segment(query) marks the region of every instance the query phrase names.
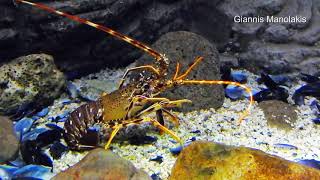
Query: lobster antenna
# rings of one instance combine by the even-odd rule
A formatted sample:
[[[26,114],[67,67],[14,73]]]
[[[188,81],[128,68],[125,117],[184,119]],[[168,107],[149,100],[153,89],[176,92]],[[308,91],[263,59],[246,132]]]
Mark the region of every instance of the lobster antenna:
[[[181,64],[177,63],[176,70],[175,74],[172,80],[172,81],[177,82],[177,83],[182,85],[185,84],[199,84],[212,85],[216,84],[221,85],[232,85],[240,87],[244,89],[249,95],[249,102],[250,100],[248,107],[247,107],[239,118],[239,124],[241,124],[241,123],[246,116],[248,116],[253,105],[254,101],[253,95],[251,90],[252,89],[247,86],[243,84],[236,82],[232,81],[214,80],[191,80],[185,79],[192,69],[204,59],[203,57],[197,57],[190,67],[185,71],[182,75],[178,76],[180,65]]]
[[[231,81],[213,80],[180,80],[180,84],[202,84],[211,85],[215,84],[222,85],[231,85],[238,86],[242,88],[248,93],[250,98],[249,99],[250,101],[248,107],[244,110],[242,114],[239,118],[239,124],[241,124],[241,123],[245,117],[249,115],[251,109],[254,101],[253,96],[251,89],[247,86],[243,84],[236,82]]]
[[[158,52],[146,45],[123,34],[113,30],[109,28],[102,25],[97,24],[85,19],[63,12],[56,10],[41,3],[34,3],[29,1],[23,0],[14,0],[17,2],[27,4],[38,8],[55,14],[66,17],[74,21],[85,24],[105,32],[136,47],[144,51],[152,56],[158,61],[165,61],[166,64],[166,59],[163,54],[162,54]]]

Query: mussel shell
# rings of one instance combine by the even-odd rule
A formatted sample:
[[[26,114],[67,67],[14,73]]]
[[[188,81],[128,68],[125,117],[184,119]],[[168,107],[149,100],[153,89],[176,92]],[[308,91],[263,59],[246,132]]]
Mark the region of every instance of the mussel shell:
[[[304,160],[301,160],[297,161],[298,163],[311,167],[315,168],[320,170],[320,161],[319,161],[312,159],[308,159]]]
[[[22,119],[15,123],[14,128],[14,130],[16,134],[18,137],[22,136],[22,135],[30,130],[33,124],[34,120],[30,118],[22,118]]]
[[[23,179],[32,178],[45,179],[49,179],[53,177],[54,175],[55,174],[51,173],[51,168],[48,168],[43,166],[37,165],[32,165],[34,164],[25,166],[18,170],[13,173],[13,179]]]
[[[44,153],[42,149],[37,145],[37,141],[36,140],[30,141],[32,140],[26,140],[21,146],[20,150],[23,160],[28,164],[35,164],[42,165],[50,167],[54,166],[53,165],[53,163],[50,157]]]
[[[47,108],[42,109],[41,111],[36,114],[36,116],[42,117],[46,116],[49,112],[49,108],[45,107]]]
[[[49,150],[50,154],[51,155],[53,159],[60,159],[63,154],[68,150],[68,147],[64,145],[60,142],[55,142],[55,143],[51,145]]]
[[[233,100],[236,100],[241,98],[242,97],[243,97],[244,92],[243,88],[242,88],[238,86],[232,85],[228,85],[225,90],[225,92],[226,96]]]

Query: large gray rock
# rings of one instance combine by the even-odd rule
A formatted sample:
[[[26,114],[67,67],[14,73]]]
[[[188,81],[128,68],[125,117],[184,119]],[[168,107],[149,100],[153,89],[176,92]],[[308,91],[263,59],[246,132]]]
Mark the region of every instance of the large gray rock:
[[[272,25],[267,28],[266,29],[264,35],[265,40],[270,41],[268,42],[283,43],[288,42],[290,37],[290,34],[286,27],[282,25],[278,24],[273,24],[275,25]]]
[[[289,46],[299,46],[298,51],[303,51],[303,45],[314,46],[319,42],[320,36],[319,12],[320,0],[248,0],[244,1],[234,0],[187,0],[173,1],[163,0],[159,1],[139,0],[124,0],[120,1],[112,0],[92,0],[89,4],[87,0],[80,0],[52,1],[38,0],[59,10],[68,12],[113,28],[118,31],[128,35],[148,44],[155,42],[159,37],[168,32],[177,31],[189,31],[194,32],[217,44],[220,53],[240,60],[239,66],[247,68],[249,63],[242,64],[243,61],[249,62],[263,59],[264,53],[245,59],[240,58],[239,54],[253,53],[254,49],[248,48],[252,41],[261,41],[261,47],[280,43]],[[1,61],[7,61],[17,56],[41,51],[48,52],[54,56],[59,67],[72,77],[90,73],[107,66],[112,67],[125,66],[142,56],[142,51],[138,50],[127,44],[94,29],[54,15],[50,15],[42,10],[34,9],[27,5],[20,4],[15,7],[11,1],[2,1],[0,5],[0,46],[1,50],[0,55]],[[236,23],[232,20],[235,15],[248,16],[302,16],[306,18],[307,23]],[[309,57],[304,57],[298,60],[293,58],[288,61],[280,59],[276,62],[263,60],[255,65],[254,71],[265,70],[265,67],[276,68],[281,70],[272,73],[286,72],[290,73],[299,71],[301,69],[288,69],[280,64],[290,63],[293,67],[300,65],[301,61],[306,61]],[[274,45],[282,51],[286,50]],[[272,43],[266,45],[262,42]]]
[[[49,53],[55,57],[57,64],[62,71],[70,73],[74,76],[93,72],[104,67],[112,67],[125,66],[137,59],[143,52],[132,47],[132,46],[95,29],[48,13],[25,4],[19,4],[15,7],[11,1],[0,4],[0,11],[0,47],[4,48],[0,53],[0,61],[10,60],[16,56],[30,53],[31,52],[44,52]],[[68,12],[104,25],[135,38],[140,41],[150,44],[167,32],[181,30],[191,30],[200,34],[208,36],[215,42],[218,43],[227,41],[230,31],[229,21],[219,22],[220,18],[227,18],[220,12],[215,10],[218,0],[186,0],[174,1],[124,0],[120,1],[112,0],[93,0],[89,2],[88,0],[81,0],[51,1],[39,0],[39,1],[57,9]],[[206,26],[213,26],[216,28],[210,29]],[[209,14],[201,14],[205,11],[210,12]],[[6,32],[11,32],[9,37]]]
[[[222,2],[219,6],[219,10],[220,10],[229,17],[230,20],[232,20],[232,28],[235,32],[248,35],[252,35],[256,34],[258,30],[262,28],[265,25],[262,23],[241,23],[233,22],[233,18],[236,16],[247,16],[256,17],[261,16],[261,17],[274,14],[280,11],[285,2],[284,0],[248,0],[244,1],[232,0],[227,0]]]
[[[265,22],[263,23],[233,23],[234,36],[238,38],[233,42],[240,42],[240,51],[232,52],[239,60],[239,65],[257,73],[262,70],[275,74],[302,72],[307,73],[316,74],[320,73],[320,69],[315,65],[320,55],[317,50],[317,43],[320,39],[320,26],[319,22],[320,16],[319,10],[320,2],[316,0],[298,1],[300,0],[281,0],[259,1],[250,2],[228,0],[221,4],[220,8],[228,14],[230,18],[236,15],[249,16],[259,16],[264,17],[269,16],[280,17],[299,16],[306,19],[305,23],[290,22],[286,23],[278,23],[280,22],[270,23]]]
[[[11,120],[6,117],[2,116],[0,116],[0,148],[1,146],[0,155],[0,163],[4,162],[8,160],[12,160],[17,154],[19,147],[19,141],[15,135],[14,131],[13,130],[13,125]]]
[[[179,62],[181,66],[180,73],[182,73],[188,68],[191,63],[193,63],[195,58],[201,56],[205,59],[197,65],[186,79],[209,80],[220,80],[220,65],[218,53],[215,46],[199,35],[193,33],[182,31],[177,32],[171,32],[164,35],[151,46],[160,53],[164,53],[169,59],[169,67],[167,79],[173,78],[177,62]],[[203,108],[218,108],[222,106],[224,99],[224,93],[222,85],[189,85],[187,86],[183,86],[167,91],[159,95],[173,100],[180,99],[188,99],[192,101],[192,104],[185,104],[178,110],[187,111]],[[146,55],[137,60],[137,66],[145,64],[151,64],[155,62],[150,56]]]
[[[271,73],[276,74],[296,72],[300,72],[305,70],[305,66],[301,66],[302,63],[307,63],[305,62],[311,58],[316,59],[316,57],[320,57],[320,49],[316,47],[312,47],[303,45],[293,44],[280,44],[266,43],[259,41],[252,41],[249,46],[247,52],[240,54],[240,63],[250,70],[255,72],[261,69],[265,70]],[[320,69],[314,69],[315,73],[319,73]]]
[[[17,58],[13,60],[9,63],[5,64],[0,67],[0,114],[6,114],[15,113],[18,111],[26,109],[30,105],[35,107],[39,107],[48,103],[55,98],[60,95],[62,88],[65,84],[65,78],[62,72],[58,70],[54,63],[53,57],[45,54],[31,54],[33,55],[24,56]]]

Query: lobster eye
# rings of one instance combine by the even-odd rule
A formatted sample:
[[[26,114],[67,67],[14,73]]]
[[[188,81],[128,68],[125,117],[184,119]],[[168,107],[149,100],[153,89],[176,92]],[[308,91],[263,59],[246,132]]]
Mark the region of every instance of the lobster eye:
[[[160,88],[162,88],[164,86],[163,83],[159,83],[158,86]]]
[[[146,84],[142,87],[145,89],[149,89],[150,87],[150,85],[148,84]]]

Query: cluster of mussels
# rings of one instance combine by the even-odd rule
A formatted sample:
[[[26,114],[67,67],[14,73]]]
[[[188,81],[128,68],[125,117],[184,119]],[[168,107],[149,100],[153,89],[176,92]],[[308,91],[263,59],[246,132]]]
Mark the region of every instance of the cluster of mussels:
[[[261,76],[256,80],[260,84],[264,84],[264,86],[257,89],[252,89],[253,95],[255,101],[260,102],[270,100],[279,100],[288,103],[289,93],[289,89],[291,86],[289,78],[283,75],[269,75],[265,73],[261,73]],[[301,80],[307,83],[296,89],[291,98],[296,105],[304,105],[305,103],[304,101],[306,96],[316,97],[316,99],[313,99],[309,105],[315,114],[317,118],[311,120],[316,124],[320,124],[320,107],[319,103],[320,95],[320,78],[310,75],[301,73]],[[232,85],[225,86],[225,92],[226,96],[233,100],[237,100],[243,97],[249,98],[248,94],[240,87]],[[227,80],[235,81],[241,83],[247,83],[247,76],[245,72],[241,71],[234,71],[228,70],[223,73],[222,79]]]
[[[289,89],[291,88],[290,78],[286,76],[282,75],[269,75],[265,73],[261,73],[261,76],[255,80],[261,85],[264,84],[264,86],[257,89],[252,89],[253,95],[255,101],[260,102],[270,100],[279,100],[289,104],[288,99],[290,95]],[[313,112],[316,118],[312,119],[313,123],[319,125],[320,123],[320,107],[319,103],[320,99],[320,78],[307,74],[301,73],[300,78],[306,83],[295,90],[291,97],[295,105],[302,106],[300,105],[305,105],[305,96],[315,97],[310,101],[309,105]],[[229,69],[223,71],[222,79],[227,80],[235,81],[241,83],[246,83],[248,79],[247,74],[243,71],[232,71]],[[244,97],[249,98],[248,94],[241,88],[237,86],[229,85],[225,87],[225,92],[226,96],[233,100],[237,100]],[[303,164],[320,170],[320,162],[316,160],[312,159],[307,159],[296,161],[301,164]],[[275,146],[286,148],[298,148],[288,144],[275,144]]]
[[[53,169],[53,160],[61,158],[62,155],[67,152],[68,148],[62,141],[63,134],[63,130],[62,126],[64,121],[66,121],[70,110],[66,110],[55,116],[48,116],[50,109],[47,107],[36,113],[31,117],[25,117],[17,121],[14,125],[14,131],[20,142],[18,157],[14,160],[8,162],[4,165],[0,165],[0,175],[1,179],[14,179],[25,178],[48,179],[54,176]],[[64,105],[71,103],[71,100],[67,99],[60,100],[62,110]],[[45,124],[41,122],[46,117]]]

